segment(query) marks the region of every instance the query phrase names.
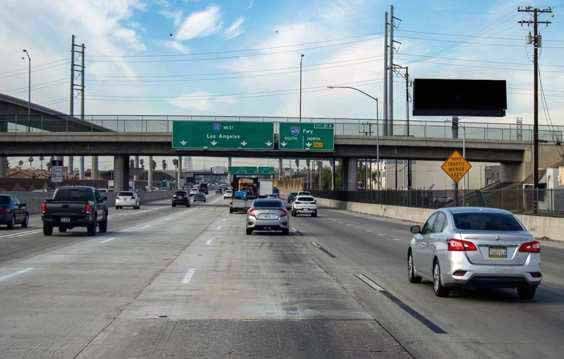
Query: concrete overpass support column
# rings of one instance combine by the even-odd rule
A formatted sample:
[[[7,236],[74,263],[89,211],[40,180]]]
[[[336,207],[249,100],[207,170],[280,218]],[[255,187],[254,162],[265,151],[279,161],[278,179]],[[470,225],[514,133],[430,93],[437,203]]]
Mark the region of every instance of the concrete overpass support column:
[[[183,169],[182,171],[182,156],[178,156],[178,161],[177,180],[177,189],[180,190],[184,187],[183,186],[181,183]]]
[[[522,168],[521,164],[512,164],[502,163],[500,166],[500,183],[515,183],[520,182],[524,179],[522,175]]]
[[[284,159],[280,158],[278,160],[278,177],[279,179],[283,177],[284,173],[283,172],[283,160]]]
[[[335,181],[336,175],[336,168],[335,159],[331,159],[331,186],[330,190],[333,191],[337,190],[336,189],[335,187],[336,185]]]
[[[151,192],[153,187],[153,156],[149,156],[148,175],[148,191]]]
[[[118,155],[114,157],[114,185],[115,191],[125,191],[129,190],[129,155]]]
[[[84,156],[80,156],[79,159],[79,179],[81,179],[81,180],[85,178],[85,171]]]
[[[343,165],[345,176],[344,186],[346,191],[357,191],[357,180],[358,182],[357,173],[357,168],[358,160],[354,158],[343,159]]]
[[[74,177],[74,156],[69,156],[68,159],[68,172],[69,176]]]
[[[0,177],[6,177],[8,174],[8,158],[5,156],[0,156]]]
[[[98,156],[92,156],[91,161],[92,161],[91,170],[91,179],[93,179],[95,180],[99,178],[99,171]]]

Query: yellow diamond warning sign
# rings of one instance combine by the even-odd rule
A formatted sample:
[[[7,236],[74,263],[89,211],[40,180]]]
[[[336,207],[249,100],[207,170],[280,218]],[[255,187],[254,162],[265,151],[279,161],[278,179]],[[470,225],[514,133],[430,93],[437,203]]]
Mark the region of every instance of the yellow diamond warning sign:
[[[472,167],[470,163],[460,154],[460,152],[455,150],[449,157],[441,166],[442,170],[456,183],[460,181]]]

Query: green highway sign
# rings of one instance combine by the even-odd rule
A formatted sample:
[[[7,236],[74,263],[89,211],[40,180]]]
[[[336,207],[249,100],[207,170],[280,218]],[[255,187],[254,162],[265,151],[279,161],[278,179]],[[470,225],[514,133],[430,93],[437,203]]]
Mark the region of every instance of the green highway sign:
[[[274,149],[273,122],[229,122],[207,121],[174,121],[172,135],[172,148],[177,150],[190,149],[219,150],[270,150]]]
[[[280,123],[280,136],[279,149],[282,150],[301,151],[324,152],[330,152],[334,151],[334,128],[333,124],[325,123]]]
[[[246,166],[231,166],[229,169],[229,174],[234,175],[247,175],[251,176],[256,175],[267,176],[274,175],[274,167],[268,167]]]

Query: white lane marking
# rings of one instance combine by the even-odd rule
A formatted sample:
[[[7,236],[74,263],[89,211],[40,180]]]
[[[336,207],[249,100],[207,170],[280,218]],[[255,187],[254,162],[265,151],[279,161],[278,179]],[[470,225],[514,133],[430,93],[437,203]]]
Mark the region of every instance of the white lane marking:
[[[106,243],[116,239],[116,237],[113,237],[106,239],[100,242],[102,243]]]
[[[151,227],[153,225],[149,224],[145,224],[147,225],[144,225],[138,228],[141,230],[147,229]]]
[[[23,274],[32,270],[34,269],[31,267],[21,270],[2,276],[0,276],[0,282],[12,278],[21,274]]]
[[[9,238],[25,236],[34,234],[39,233],[43,230],[29,230],[27,231],[19,232],[15,233],[0,235],[0,239],[5,238]]]
[[[221,230],[222,228],[221,224],[220,226],[217,226],[216,228],[217,230]]]
[[[206,246],[207,244],[208,246],[212,244],[213,240],[213,238],[210,238],[212,239],[208,239],[206,242]]]
[[[196,270],[195,268],[190,268],[186,273],[182,281],[183,284],[187,284],[191,281],[194,274]]]
[[[392,240],[396,241],[400,241],[402,239],[396,238],[392,238]]]
[[[372,288],[378,291],[383,292],[386,290],[380,286],[365,275],[361,273],[355,275],[356,277]]]

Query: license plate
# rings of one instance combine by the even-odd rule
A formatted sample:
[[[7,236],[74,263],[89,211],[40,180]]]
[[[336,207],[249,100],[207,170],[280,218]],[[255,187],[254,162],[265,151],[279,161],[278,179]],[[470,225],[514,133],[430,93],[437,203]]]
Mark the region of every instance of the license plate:
[[[272,220],[278,219],[278,216],[270,214],[262,214],[264,215],[259,215],[259,219]]]
[[[71,219],[70,221],[70,218],[66,217],[62,217],[60,220],[61,223],[70,223]]]
[[[492,258],[506,258],[507,256],[507,248],[505,247],[489,247],[489,257]]]

